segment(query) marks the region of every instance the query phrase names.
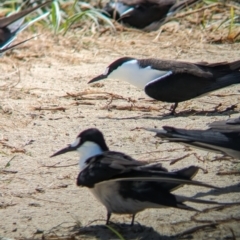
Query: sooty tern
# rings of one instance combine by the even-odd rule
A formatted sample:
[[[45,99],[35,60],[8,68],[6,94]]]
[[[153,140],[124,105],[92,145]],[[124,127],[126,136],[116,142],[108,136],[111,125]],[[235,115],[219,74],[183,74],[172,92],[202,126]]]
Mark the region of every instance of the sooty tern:
[[[124,57],[119,59],[118,59],[112,63],[106,68],[105,72],[89,81],[91,83],[107,78],[113,78],[126,81],[145,91],[146,94],[150,97],[157,100],[167,102],[173,102],[175,104],[172,110],[172,115],[180,102],[185,101],[209,93],[209,92],[235,84],[240,83],[240,60],[228,63],[193,63],[169,60],[151,59],[137,59],[129,57]]]
[[[118,20],[118,21],[131,26],[137,28],[149,31],[156,30],[158,29],[161,22],[168,16],[179,10],[199,0],[184,0],[180,1],[176,0],[120,0],[116,1],[112,0],[106,4],[103,10],[108,13],[111,18]]]
[[[29,8],[13,14],[7,17],[1,18],[0,19],[0,54],[10,49],[31,39],[33,38],[31,38],[16,44],[10,47],[9,46],[16,38],[17,34],[18,34],[26,28],[28,27],[37,21],[47,16],[49,13],[42,14],[42,15],[24,24],[23,23],[26,15],[27,15],[40,8],[45,6],[50,3],[52,1],[48,1],[44,3],[31,8]]]
[[[173,172],[168,172],[158,163],[150,164],[138,161],[123,153],[119,152],[110,151],[105,141],[102,133],[98,129],[92,128],[79,133],[74,143],[70,144],[65,148],[53,154],[52,157],[71,151],[78,151],[80,155],[79,164],[81,170],[77,178],[77,185],[88,187],[95,196],[107,209],[107,224],[108,224],[112,213],[121,214],[132,214],[132,224],[133,226],[135,214],[148,208],[173,207],[188,210],[197,210],[183,203],[187,201],[206,204],[223,204],[218,202],[196,199],[172,194],[171,192],[185,184],[215,188],[214,186],[197,181],[192,180],[198,171],[198,167],[192,166]]]
[[[192,130],[180,129],[168,126],[163,126],[163,130],[153,129],[145,129],[155,132],[157,136],[161,138],[166,139],[171,142],[176,142],[192,146],[203,149],[208,151],[212,151],[224,154],[230,156],[234,158],[240,159],[240,118],[236,118],[234,119],[230,119],[226,121],[216,121],[210,124],[210,128],[206,130]]]

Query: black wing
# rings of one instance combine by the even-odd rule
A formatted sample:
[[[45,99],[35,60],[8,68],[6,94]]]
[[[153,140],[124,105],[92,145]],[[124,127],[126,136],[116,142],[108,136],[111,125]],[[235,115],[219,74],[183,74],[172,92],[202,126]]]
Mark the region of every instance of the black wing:
[[[213,187],[213,186],[199,182],[191,180],[194,174],[195,175],[197,171],[197,167],[192,167],[192,169],[186,169],[186,171],[172,172],[166,172],[166,169],[163,169],[159,166],[154,167],[153,165],[138,161],[137,161],[126,155],[118,152],[113,152],[109,151],[91,158],[86,161],[87,165],[79,174],[77,180],[77,185],[79,186],[94,187],[95,184],[104,184],[107,182],[138,182],[139,185],[143,184],[151,186],[151,184],[155,184],[159,188],[169,191],[182,185],[183,184],[187,184],[203,186],[208,187]]]
[[[212,91],[240,82],[240,74],[239,70],[240,66],[240,60],[232,63],[199,64],[194,64],[185,62],[169,61],[163,60],[143,59],[138,61],[142,67],[151,65],[151,68],[164,71],[168,70],[168,74],[163,75],[158,78],[154,79],[145,86],[145,91],[147,95],[155,99],[160,101],[171,102],[179,102],[188,100],[205,94]]]
[[[77,185],[80,186],[92,187],[96,184],[103,181],[111,179],[118,175],[120,175],[129,171],[133,168],[145,165],[146,163],[134,160],[134,159],[129,156],[119,152],[108,151],[101,154],[88,159],[86,162],[87,166],[79,173],[77,180]]]

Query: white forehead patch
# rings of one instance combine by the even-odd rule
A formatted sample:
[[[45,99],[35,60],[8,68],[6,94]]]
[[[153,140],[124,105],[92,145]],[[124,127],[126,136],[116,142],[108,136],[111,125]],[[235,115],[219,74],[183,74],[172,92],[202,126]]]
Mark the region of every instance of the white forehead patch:
[[[76,139],[73,143],[70,144],[71,148],[72,146],[73,148],[78,146],[80,142],[81,137],[80,139],[79,137],[77,138]]]
[[[131,60],[130,60],[122,64],[123,65],[131,65],[129,64],[134,65],[138,66],[138,61],[135,59]]]
[[[108,75],[109,69],[109,67],[108,67],[104,70],[106,71],[102,74],[104,75]]]

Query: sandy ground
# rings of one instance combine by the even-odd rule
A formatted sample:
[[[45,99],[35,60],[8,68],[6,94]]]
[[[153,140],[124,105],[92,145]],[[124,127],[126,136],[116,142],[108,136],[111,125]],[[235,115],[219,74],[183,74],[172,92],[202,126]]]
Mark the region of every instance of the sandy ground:
[[[103,71],[110,62],[122,56],[132,56],[140,58],[153,57],[191,61],[231,61],[239,59],[240,43],[215,45],[206,43],[205,39],[197,36],[191,31],[182,33],[179,28],[174,34],[170,30],[163,33],[156,39],[157,33],[143,33],[136,31],[123,32],[95,37],[82,36],[80,32],[69,33],[64,37],[54,37],[51,33],[47,33],[6,55],[0,59],[0,110],[1,114],[0,133],[0,236],[13,239],[120,239],[105,226],[106,210],[87,189],[77,187],[75,183],[79,170],[77,153],[66,154],[55,158],[48,158],[51,154],[73,141],[79,132],[87,128],[96,127],[104,132],[107,143],[111,149],[124,152],[140,160],[159,161],[168,169],[180,169],[187,166],[194,165],[202,167],[204,171],[200,171],[194,179],[221,187],[221,190],[213,190],[200,187],[185,186],[175,192],[187,196],[197,196],[205,199],[235,202],[240,200],[239,174],[218,175],[220,173],[238,171],[240,166],[238,160],[219,159],[220,155],[193,149],[189,149],[177,144],[162,143],[160,139],[154,138],[153,134],[136,128],[141,127],[160,127],[164,125],[188,128],[206,128],[209,122],[238,116],[240,108],[239,86],[233,86],[204,97],[181,103],[177,111],[181,112],[176,117],[163,115],[169,112],[170,104],[152,101],[143,92],[124,82],[110,80],[91,86],[87,84],[90,79]],[[111,220],[117,224],[110,225],[126,239],[179,239],[183,232],[182,238],[195,239],[240,239],[240,206],[218,208],[208,205],[188,204],[200,210],[209,209],[198,213],[172,209],[148,209],[135,216],[138,223],[132,228],[127,226],[131,220],[129,215],[113,215]],[[187,157],[171,165],[171,161],[185,156]],[[214,110],[220,104],[219,108]]]

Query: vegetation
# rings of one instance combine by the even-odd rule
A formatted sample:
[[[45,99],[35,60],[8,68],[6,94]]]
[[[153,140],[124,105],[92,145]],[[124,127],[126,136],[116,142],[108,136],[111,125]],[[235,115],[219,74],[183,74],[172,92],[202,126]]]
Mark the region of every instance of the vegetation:
[[[209,41],[216,42],[225,42],[223,41],[232,42],[239,41],[240,29],[240,8],[238,0],[233,1],[213,0],[203,0],[195,4],[184,10],[177,13],[166,20],[165,22],[173,21],[177,21],[183,24],[191,24],[192,27],[200,27],[204,32],[209,33],[210,38]],[[40,14],[47,11],[51,13],[48,18],[41,21],[44,26],[52,28],[55,33],[60,33],[65,34],[70,28],[81,28],[88,29],[90,33],[97,30],[98,32],[103,27],[107,27],[114,31],[116,23],[105,15],[101,9],[101,1],[93,1],[89,0],[85,1],[71,0],[54,0],[49,6],[39,9],[36,14]],[[0,3],[1,13],[3,15],[12,12],[31,4],[31,0],[26,1],[22,0],[8,0]],[[39,0],[38,3],[46,2],[44,0]]]

